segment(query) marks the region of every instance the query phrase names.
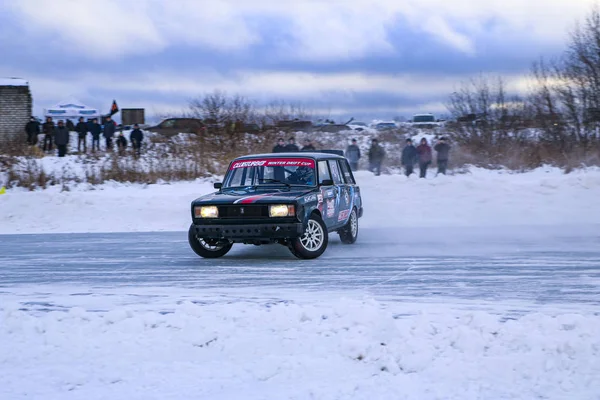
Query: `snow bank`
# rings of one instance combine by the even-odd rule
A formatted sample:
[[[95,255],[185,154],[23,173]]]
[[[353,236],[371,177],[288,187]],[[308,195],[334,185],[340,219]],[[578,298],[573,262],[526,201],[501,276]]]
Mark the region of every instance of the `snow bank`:
[[[416,304],[417,316],[396,317],[392,309],[372,301],[341,300],[318,305],[280,304],[263,305],[238,303],[200,306],[189,301],[176,305],[173,313],[135,312],[125,307],[103,312],[93,312],[79,308],[36,315],[29,311],[7,306],[0,312],[0,398],[13,400],[29,398],[60,399],[230,399],[508,399],[557,398],[590,399],[597,397],[597,378],[600,374],[600,317],[580,315],[550,316],[535,314],[504,322],[487,313],[439,310],[434,315]]]
[[[450,176],[431,176],[427,179],[409,178],[399,174],[375,176],[367,171],[359,171],[356,175],[364,200],[365,215],[360,224],[364,227],[466,227],[527,225],[531,226],[588,224],[600,222],[600,208],[593,207],[600,192],[600,169],[588,169],[565,174],[559,169],[545,168],[521,174],[472,168],[469,173]],[[0,234],[21,233],[143,231],[186,231],[190,221],[190,201],[213,190],[211,182],[204,180],[193,182],[149,185],[107,184],[99,186],[81,185],[63,193],[59,186],[34,192],[27,192],[22,189],[8,190],[6,195],[0,195]]]

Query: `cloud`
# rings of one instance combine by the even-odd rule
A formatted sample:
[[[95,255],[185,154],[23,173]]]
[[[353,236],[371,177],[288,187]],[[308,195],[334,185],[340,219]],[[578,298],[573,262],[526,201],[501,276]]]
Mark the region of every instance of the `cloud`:
[[[121,1],[117,0],[9,0],[1,6],[11,11],[23,23],[17,24],[23,32],[46,44],[54,44],[67,51],[79,51],[89,57],[113,59],[143,53],[157,54],[169,47],[185,45],[203,47],[224,53],[237,50],[247,51],[260,44],[269,43],[273,51],[272,56],[321,61],[343,59],[354,59],[373,54],[392,53],[402,47],[402,40],[394,42],[390,35],[402,25],[409,25],[412,31],[437,39],[456,51],[473,56],[482,44],[477,41],[478,37],[489,32],[489,22],[493,20],[492,33],[499,35],[510,35],[517,32],[543,40],[562,40],[565,30],[576,18],[581,17],[595,0],[491,0],[476,3],[471,0],[369,0],[326,1],[308,0],[289,1],[259,0],[223,0],[217,1],[179,0],[175,2],[160,0]]]

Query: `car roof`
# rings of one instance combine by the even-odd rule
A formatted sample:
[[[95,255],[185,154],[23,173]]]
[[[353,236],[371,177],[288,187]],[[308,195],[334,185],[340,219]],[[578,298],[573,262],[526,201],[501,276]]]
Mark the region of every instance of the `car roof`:
[[[344,159],[344,157],[339,155],[329,153],[311,152],[283,152],[279,153],[269,153],[248,155],[236,158],[236,160],[246,159],[263,158],[279,158],[283,157],[300,158],[312,158],[316,160],[337,159]]]

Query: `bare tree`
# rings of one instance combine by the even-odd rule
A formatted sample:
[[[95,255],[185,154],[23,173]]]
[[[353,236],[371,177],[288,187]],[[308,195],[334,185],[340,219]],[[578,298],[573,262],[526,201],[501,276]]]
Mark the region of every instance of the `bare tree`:
[[[504,80],[500,77],[493,79],[485,76],[481,76],[463,84],[451,95],[446,106],[451,115],[457,122],[453,126],[453,134],[457,139],[483,149],[488,149],[492,146],[496,146],[505,142],[524,138],[526,123],[530,109],[525,100],[517,95],[508,95]]]

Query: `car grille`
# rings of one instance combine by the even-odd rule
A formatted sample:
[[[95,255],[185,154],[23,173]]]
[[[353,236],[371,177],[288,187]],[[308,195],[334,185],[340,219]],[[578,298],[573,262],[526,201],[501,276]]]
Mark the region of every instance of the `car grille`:
[[[218,206],[219,214],[219,218],[269,218],[268,210],[268,206],[264,205],[229,205],[225,206]]]

